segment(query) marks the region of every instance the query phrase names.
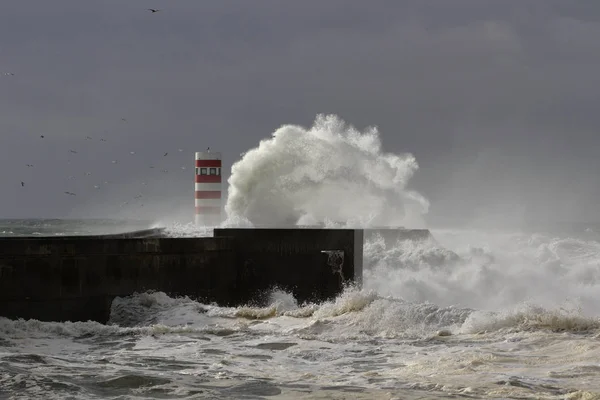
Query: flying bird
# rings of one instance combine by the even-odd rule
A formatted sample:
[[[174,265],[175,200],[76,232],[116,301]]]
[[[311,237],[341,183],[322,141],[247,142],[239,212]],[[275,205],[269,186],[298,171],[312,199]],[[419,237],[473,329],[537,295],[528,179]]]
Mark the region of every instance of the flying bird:
[[[15,74],[11,72],[6,72],[4,73],[3,74],[3,75],[8,76],[14,76]]]
[[[112,163],[115,164],[119,162],[117,160],[113,160]]]
[[[68,150],[72,153],[77,154],[77,151],[73,150]]]
[[[86,140],[91,140],[92,138],[90,136],[86,136]]]
[[[99,189],[100,186],[98,185],[94,185],[94,189]]]
[[[121,118],[121,121],[126,122],[128,121],[124,118]]]
[[[160,11],[162,10],[156,9],[146,9],[152,13],[155,13]]]
[[[29,167],[33,167],[33,164],[28,164],[25,166]]]
[[[167,156],[168,154],[168,152],[165,152],[163,156]]]
[[[100,141],[104,142],[108,141],[106,139],[102,138],[101,137]]]
[[[40,135],[40,138],[44,138],[45,136],[44,135]]]
[[[91,174],[91,172],[85,172],[86,177],[87,176],[90,176]]]
[[[65,191],[64,193],[71,196],[75,196],[76,194],[71,192]]]
[[[25,184],[22,180],[21,182],[21,186],[24,187]]]
[[[136,153],[134,151],[130,151],[130,154],[133,155]]]
[[[207,152],[210,152],[210,147],[207,147]]]

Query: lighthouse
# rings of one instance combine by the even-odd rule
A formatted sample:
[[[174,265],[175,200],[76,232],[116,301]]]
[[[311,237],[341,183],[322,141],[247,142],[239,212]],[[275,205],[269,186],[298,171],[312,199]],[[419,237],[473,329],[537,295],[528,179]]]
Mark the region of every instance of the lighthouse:
[[[197,225],[212,226],[216,226],[221,223],[222,195],[222,168],[221,153],[208,150],[207,151],[195,153],[195,221]]]

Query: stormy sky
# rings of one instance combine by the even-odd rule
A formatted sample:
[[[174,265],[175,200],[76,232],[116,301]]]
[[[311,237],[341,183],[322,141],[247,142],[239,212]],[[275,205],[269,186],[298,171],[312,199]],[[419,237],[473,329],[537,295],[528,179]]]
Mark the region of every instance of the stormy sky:
[[[143,0],[84,2],[77,0],[6,0],[0,16],[0,217],[114,217],[151,218],[175,212],[191,218],[193,211],[193,152],[208,147],[222,151],[227,172],[240,155],[283,124],[310,125],[318,113],[333,113],[360,129],[374,125],[380,129],[385,152],[412,152],[421,166],[410,186],[431,200],[430,221],[510,221],[559,220],[600,221],[600,71],[600,3],[589,1],[466,1],[380,1],[342,0],[287,2],[276,0],[239,1]],[[144,195],[133,204],[121,205],[138,194]],[[162,11],[151,14],[146,8],[157,8]],[[78,196],[65,196],[64,191],[76,192]]]

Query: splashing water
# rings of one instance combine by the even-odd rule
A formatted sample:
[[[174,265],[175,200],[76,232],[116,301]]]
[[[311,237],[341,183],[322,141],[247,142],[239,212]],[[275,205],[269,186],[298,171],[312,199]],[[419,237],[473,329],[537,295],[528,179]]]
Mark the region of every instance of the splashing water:
[[[500,233],[477,231],[435,230],[431,231],[435,239],[402,241],[388,246],[378,237],[365,242],[364,251],[366,269],[363,278],[367,288],[375,290],[379,295],[400,297],[414,302],[430,302],[442,306],[457,306],[494,311],[504,311],[527,305],[537,305],[549,310],[562,308],[582,311],[585,315],[596,317],[600,315],[598,288],[600,287],[600,243],[594,240],[525,233]]]
[[[351,226],[401,225],[409,222],[413,223],[428,211],[429,203],[421,194],[407,189],[408,182],[419,167],[412,154],[397,154],[382,153],[380,136],[376,128],[368,128],[363,133],[348,125],[335,115],[318,115],[312,127],[308,129],[293,125],[285,125],[276,130],[271,137],[260,142],[259,146],[245,153],[242,159],[234,164],[229,182],[229,194],[225,210],[229,219],[246,220],[253,224],[266,226],[326,224],[328,220],[347,222]]]
[[[279,289],[271,291],[265,306],[220,307],[213,304],[203,304],[186,297],[172,298],[161,292],[139,293],[113,300],[110,325],[91,322],[59,323],[0,319],[0,363],[0,397],[22,392],[23,398],[80,399],[133,396],[170,398],[197,397],[198,393],[213,398],[242,398],[249,393],[286,399],[340,398],[377,399],[404,398],[493,398],[600,399],[599,339],[600,335],[600,243],[594,239],[551,235],[451,230],[433,230],[430,238],[391,243],[375,235],[364,242],[365,269],[363,287],[349,287],[335,299],[319,304],[299,304],[292,294]],[[209,236],[205,228],[183,224],[169,229],[172,236]]]

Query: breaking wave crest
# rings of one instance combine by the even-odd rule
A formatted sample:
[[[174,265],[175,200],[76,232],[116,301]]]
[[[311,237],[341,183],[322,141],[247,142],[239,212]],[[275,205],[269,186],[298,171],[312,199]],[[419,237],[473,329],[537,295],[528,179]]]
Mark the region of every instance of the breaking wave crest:
[[[319,115],[310,129],[292,125],[285,125],[276,130],[271,137],[260,142],[259,146],[246,152],[241,159],[233,165],[229,183],[228,199],[225,208],[228,218],[247,221],[252,224],[265,226],[325,224],[328,220],[345,221],[348,226],[398,225],[420,221],[420,216],[428,211],[429,202],[418,193],[407,189],[408,182],[419,167],[412,154],[399,155],[382,152],[379,133],[375,127],[360,132],[334,115]]]
[[[548,330],[554,332],[586,332],[600,330],[600,318],[582,316],[580,309],[567,309],[563,308],[553,309],[549,309],[533,304],[525,304],[517,307],[513,310],[501,312],[490,312],[476,311],[470,314],[461,328],[460,333],[479,333],[491,331],[527,331]]]

